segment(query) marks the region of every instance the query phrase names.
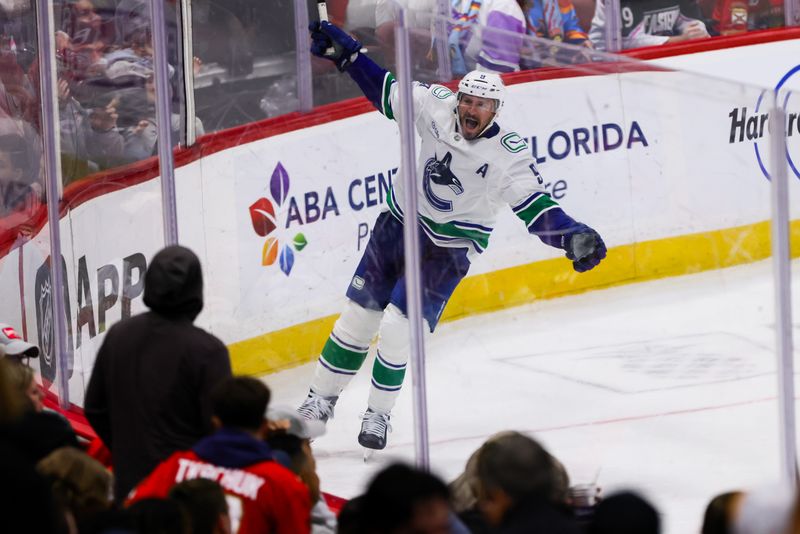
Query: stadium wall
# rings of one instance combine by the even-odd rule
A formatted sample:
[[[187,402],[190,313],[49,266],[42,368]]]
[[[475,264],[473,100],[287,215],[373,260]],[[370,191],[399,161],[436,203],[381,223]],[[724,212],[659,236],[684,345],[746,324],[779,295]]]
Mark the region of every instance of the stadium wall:
[[[756,109],[762,91],[660,70],[657,65],[698,70],[771,88],[783,80],[786,87],[800,86],[793,74],[800,51],[799,31],[764,33],[760,42],[720,39],[712,50],[707,42],[680,55],[653,56],[653,50],[635,51],[651,63],[602,76],[578,70],[545,70],[508,76],[509,95],[501,122],[525,137],[548,187],[569,213],[599,229],[611,249],[600,269],[578,276],[561,254],[528,235],[509,210],[500,217],[488,251],[477,260],[445,311],[446,320],[600,287],[751,262],[769,257],[769,184],[753,146],[768,154],[766,141],[730,142],[733,110]],[[315,359],[343,302],[343,295],[400,162],[397,126],[374,111],[362,98],[347,103],[319,108],[307,116],[296,114],[204,137],[196,146],[176,153],[180,240],[199,254],[205,269],[206,306],[198,321],[229,344],[235,371],[260,375]],[[61,224],[72,370],[69,399],[81,406],[86,382],[106,327],[128,314],[143,311],[141,279],[148,259],[162,245],[160,187],[152,160],[103,178],[94,177],[67,187]],[[25,325],[29,338],[46,345],[48,282],[43,272],[49,252],[47,229],[40,220],[40,231],[25,244],[0,235],[0,298],[4,304],[4,321]],[[793,209],[792,251],[800,251],[800,215]],[[54,364],[42,358],[42,375],[48,383],[55,375]],[[789,138],[791,155],[798,149],[797,136]],[[798,180],[792,175],[793,195],[798,191]]]

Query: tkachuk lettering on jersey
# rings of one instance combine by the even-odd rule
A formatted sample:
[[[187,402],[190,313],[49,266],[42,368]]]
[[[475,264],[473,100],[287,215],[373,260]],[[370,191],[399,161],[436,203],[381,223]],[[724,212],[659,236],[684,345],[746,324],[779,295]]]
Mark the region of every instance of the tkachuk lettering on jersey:
[[[255,500],[259,490],[265,482],[263,478],[245,471],[220,467],[211,464],[183,459],[179,459],[179,467],[175,477],[175,482],[179,483],[183,481],[202,478],[218,482],[222,488],[236,494]]]
[[[676,23],[680,14],[680,9],[677,5],[672,7],[660,10],[645,12],[642,24],[643,24],[644,32],[651,35],[658,35],[671,32]]]

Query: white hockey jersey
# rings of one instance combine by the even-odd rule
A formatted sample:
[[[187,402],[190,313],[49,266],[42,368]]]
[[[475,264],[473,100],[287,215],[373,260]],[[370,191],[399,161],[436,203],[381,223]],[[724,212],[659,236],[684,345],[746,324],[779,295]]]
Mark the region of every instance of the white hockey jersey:
[[[416,190],[421,227],[437,245],[447,247],[469,247],[471,256],[485,251],[499,211],[508,204],[530,230],[542,214],[559,206],[545,191],[543,183],[527,144],[517,133],[506,131],[495,125],[477,139],[467,140],[458,132],[455,94],[444,86],[415,83],[413,91],[416,130],[422,141],[418,158]],[[399,179],[395,180],[388,199],[389,210],[399,219],[403,219],[409,186],[401,168]],[[389,118],[397,119],[394,110],[399,108],[399,87],[392,74],[387,72],[384,79],[381,111]]]

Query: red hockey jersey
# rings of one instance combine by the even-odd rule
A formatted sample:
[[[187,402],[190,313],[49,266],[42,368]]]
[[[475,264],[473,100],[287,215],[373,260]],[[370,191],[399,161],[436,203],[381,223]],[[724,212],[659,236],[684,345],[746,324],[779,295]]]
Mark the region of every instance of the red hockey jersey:
[[[203,478],[217,481],[225,492],[234,533],[245,534],[269,533],[282,534],[310,533],[311,506],[309,490],[294,473],[272,460],[262,460],[249,465],[237,467],[224,467],[200,457],[195,451],[204,451],[196,446],[195,450],[176,453],[163,462],[132,491],[128,503],[147,498],[165,498],[174,485],[185,480]],[[211,441],[221,436],[212,436],[200,442],[200,446],[207,440]]]

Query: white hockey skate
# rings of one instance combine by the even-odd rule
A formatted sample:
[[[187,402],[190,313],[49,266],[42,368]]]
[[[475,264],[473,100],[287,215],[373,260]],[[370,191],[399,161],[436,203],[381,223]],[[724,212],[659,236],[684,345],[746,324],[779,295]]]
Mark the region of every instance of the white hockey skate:
[[[306,399],[296,411],[307,420],[318,420],[327,423],[328,419],[332,419],[334,415],[334,409],[339,396],[333,396],[327,397],[319,395],[312,391],[310,391]]]
[[[365,448],[364,459],[365,462],[371,458],[375,451],[385,449],[387,441],[387,432],[391,431],[390,418],[390,414],[382,414],[369,409],[362,415],[362,424],[358,439],[359,444]]]

